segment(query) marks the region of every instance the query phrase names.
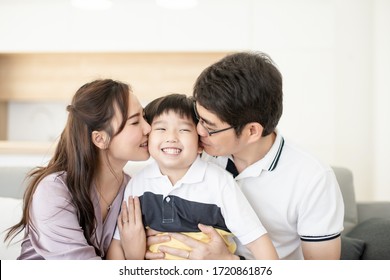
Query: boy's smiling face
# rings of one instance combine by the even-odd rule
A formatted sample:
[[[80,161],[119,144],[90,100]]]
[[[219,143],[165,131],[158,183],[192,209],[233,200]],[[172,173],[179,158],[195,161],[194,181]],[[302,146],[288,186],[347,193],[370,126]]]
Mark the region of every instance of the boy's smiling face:
[[[155,117],[152,122],[151,127],[151,131],[149,137],[149,151],[151,156],[155,159],[159,166],[162,174],[169,176],[173,170],[178,175],[184,176],[185,174],[200,152],[198,137],[196,126],[192,119],[185,116],[181,116],[171,110]]]

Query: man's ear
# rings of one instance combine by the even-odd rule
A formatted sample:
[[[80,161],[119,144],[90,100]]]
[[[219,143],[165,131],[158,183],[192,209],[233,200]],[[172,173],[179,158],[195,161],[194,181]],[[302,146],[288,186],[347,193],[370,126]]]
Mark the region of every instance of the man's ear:
[[[93,131],[92,134],[92,141],[98,148],[103,149],[103,150],[107,148],[109,143],[110,138],[107,133],[108,132],[102,131]]]
[[[245,128],[247,137],[248,137],[248,141],[249,143],[256,142],[262,137],[263,129],[262,125],[257,122],[250,122],[252,123],[248,123]]]

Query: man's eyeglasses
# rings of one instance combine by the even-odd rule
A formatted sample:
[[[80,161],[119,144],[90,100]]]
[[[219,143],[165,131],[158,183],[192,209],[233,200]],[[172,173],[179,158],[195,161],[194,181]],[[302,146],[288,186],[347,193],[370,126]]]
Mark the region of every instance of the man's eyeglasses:
[[[211,135],[218,133],[234,128],[234,126],[231,126],[223,129],[215,130],[210,130],[206,125],[204,120],[200,117],[196,108],[196,103],[194,100],[193,104],[195,115],[197,119],[204,129],[205,129],[209,136],[213,136]]]

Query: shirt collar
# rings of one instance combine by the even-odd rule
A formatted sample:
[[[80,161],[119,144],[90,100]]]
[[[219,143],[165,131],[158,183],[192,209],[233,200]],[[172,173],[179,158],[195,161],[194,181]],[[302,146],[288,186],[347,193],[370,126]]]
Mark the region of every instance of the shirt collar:
[[[276,167],[279,161],[281,154],[283,150],[285,140],[284,139],[278,132],[274,143],[271,149],[267,154],[266,157],[269,156],[272,161],[270,159],[270,165],[269,165],[267,170],[269,171],[273,171]]]
[[[263,170],[271,172],[276,168],[283,150],[284,144],[284,138],[276,130],[276,137],[274,142],[271,148],[268,152],[263,158],[249,166],[238,175],[235,179],[241,179],[247,177],[256,177],[260,175]]]

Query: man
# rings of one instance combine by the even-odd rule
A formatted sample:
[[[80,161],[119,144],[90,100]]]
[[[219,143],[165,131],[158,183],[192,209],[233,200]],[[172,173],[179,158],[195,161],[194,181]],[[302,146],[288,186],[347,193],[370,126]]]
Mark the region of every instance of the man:
[[[197,128],[204,151],[203,158],[217,163],[231,172],[267,230],[281,259],[339,259],[341,247],[340,234],[343,229],[344,206],[341,193],[335,176],[331,168],[295,146],[283,137],[276,128],[282,113],[282,76],[270,57],[262,53],[241,52],[229,55],[205,69],[195,83],[193,96],[196,101],[194,105],[199,121]],[[219,239],[212,228],[200,225],[200,229],[212,238],[208,244],[201,243],[182,235],[175,234],[171,236],[192,247],[191,257],[202,259],[238,259],[238,255],[249,260],[252,256],[240,245],[235,256],[229,253],[223,248]],[[159,248],[163,253],[180,254],[183,253],[164,246]],[[150,237],[148,241],[153,243],[155,237]],[[157,256],[147,255],[149,259]]]

